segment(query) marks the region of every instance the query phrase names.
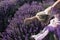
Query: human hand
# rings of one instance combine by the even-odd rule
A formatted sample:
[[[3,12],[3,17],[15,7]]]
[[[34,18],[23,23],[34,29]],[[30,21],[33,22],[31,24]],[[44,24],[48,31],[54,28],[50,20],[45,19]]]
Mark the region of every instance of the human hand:
[[[34,38],[37,36],[35,35],[30,36],[33,38]]]
[[[41,40],[43,39],[39,39],[41,38],[36,35],[32,35],[31,38],[34,38],[36,40]]]
[[[27,19],[24,19],[24,24],[30,24],[32,21],[33,20],[29,18],[25,18]]]
[[[35,39],[36,40],[37,40],[36,35],[32,35],[31,38]]]

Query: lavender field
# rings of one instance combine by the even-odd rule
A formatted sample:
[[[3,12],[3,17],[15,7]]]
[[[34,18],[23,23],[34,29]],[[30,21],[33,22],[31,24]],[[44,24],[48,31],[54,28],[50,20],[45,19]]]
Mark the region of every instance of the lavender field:
[[[33,40],[35,39],[31,38],[31,35],[34,35],[39,33],[45,26],[42,25],[40,21],[37,20],[37,19],[28,24],[26,23],[24,23],[24,19],[27,18],[31,17],[36,15],[36,13],[42,11],[54,3],[56,0],[0,0],[0,40]],[[47,39],[51,40],[54,40],[53,33],[49,33],[43,40],[49,40]]]

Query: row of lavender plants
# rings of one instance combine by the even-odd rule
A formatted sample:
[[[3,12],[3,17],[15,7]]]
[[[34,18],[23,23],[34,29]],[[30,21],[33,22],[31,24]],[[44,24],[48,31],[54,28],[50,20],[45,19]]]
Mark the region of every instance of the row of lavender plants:
[[[37,19],[30,23],[31,24],[27,24],[25,23],[24,25],[24,19],[27,18],[31,17],[35,15],[36,15],[36,13],[41,11],[45,9],[44,7],[45,7],[41,2],[43,1],[39,2],[39,0],[38,1],[34,0],[28,0],[30,1],[26,0],[2,0],[0,3],[0,32],[3,32],[1,33],[0,34],[0,40],[35,40],[33,39],[29,36],[39,33],[42,28],[43,30],[42,24],[41,26],[41,21],[40,23]],[[44,40],[48,40],[50,35],[46,35],[49,36],[43,39]],[[50,38],[50,40],[51,40],[51,39]]]

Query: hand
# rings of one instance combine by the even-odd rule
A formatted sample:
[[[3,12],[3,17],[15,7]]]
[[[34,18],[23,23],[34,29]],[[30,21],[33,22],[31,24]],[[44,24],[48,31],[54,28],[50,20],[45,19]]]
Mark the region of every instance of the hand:
[[[36,40],[43,40],[41,39],[35,35],[32,35],[31,38],[34,38]]]
[[[34,38],[37,36],[35,35],[30,36],[33,38]]]
[[[25,18],[27,19],[24,19],[24,24],[30,24],[32,21],[33,20],[29,18]]]
[[[38,40],[37,39],[36,35],[32,35],[31,38],[36,39],[34,40]]]

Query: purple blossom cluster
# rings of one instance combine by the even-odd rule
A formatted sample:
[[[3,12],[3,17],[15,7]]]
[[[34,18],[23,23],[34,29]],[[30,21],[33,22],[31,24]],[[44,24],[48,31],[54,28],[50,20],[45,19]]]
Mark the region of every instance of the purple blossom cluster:
[[[17,0],[15,0],[13,1],[13,0],[5,0],[0,2],[0,32],[2,32],[6,27],[8,25],[8,20],[10,20],[12,16],[14,15],[15,12],[18,8],[17,8],[18,6],[17,6]],[[17,7],[16,7],[17,6]]]
[[[27,2],[24,2],[27,0],[1,0],[0,5],[0,27],[1,25],[0,30],[1,28],[0,33],[3,29],[4,30],[11,20],[11,19],[14,15],[16,11],[17,11],[19,7],[23,5],[23,4]]]
[[[34,34],[38,34],[36,33],[40,32],[41,28],[41,24],[38,20],[34,20],[32,23],[27,25],[28,24],[24,24],[24,19],[30,17],[34,16],[36,13],[43,10],[42,6],[43,8],[43,6],[39,5],[38,3],[38,5],[34,4],[35,5],[31,4],[32,5],[28,4],[25,4],[19,8],[18,7],[18,11],[14,14],[14,16],[11,21],[7,28],[6,29],[6,30],[3,35],[4,35],[3,40],[31,40],[30,36]]]

